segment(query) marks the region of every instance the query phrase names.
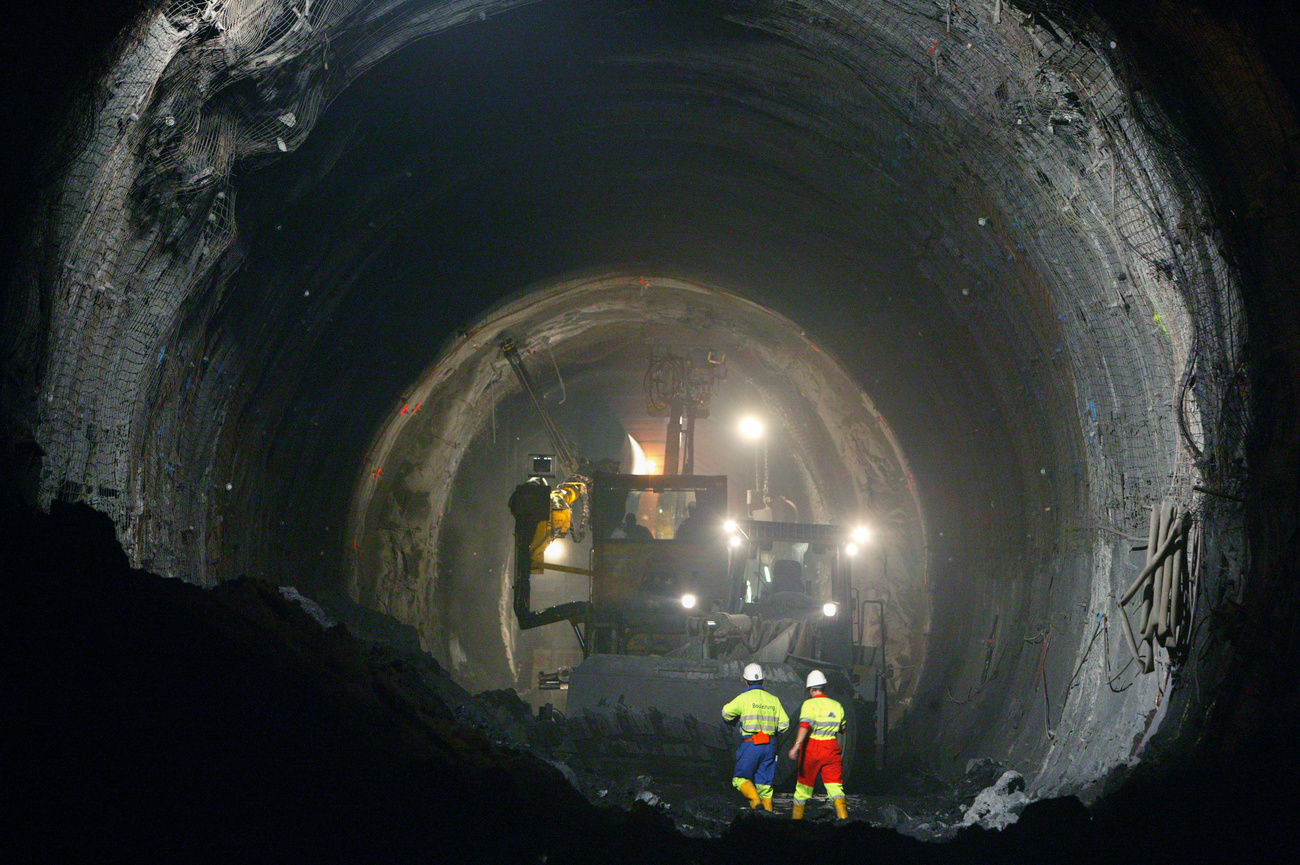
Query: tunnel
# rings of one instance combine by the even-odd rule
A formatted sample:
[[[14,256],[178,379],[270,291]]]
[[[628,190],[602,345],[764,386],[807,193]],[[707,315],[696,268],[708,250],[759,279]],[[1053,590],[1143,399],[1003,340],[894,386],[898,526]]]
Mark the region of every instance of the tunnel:
[[[1296,450],[1297,70],[1268,12],[1176,3],[779,0],[684,2],[162,0],[125,7],[76,47],[93,57],[59,82],[68,94],[25,152],[33,167],[12,221],[4,334],[8,498],[42,513],[84,504],[106,517],[130,567],[211,591],[248,579],[349,621],[385,622],[467,694],[513,692],[532,718],[560,696],[539,690],[539,675],[583,661],[584,645],[566,625],[522,630],[512,613],[511,490],[528,478],[528,456],[556,449],[501,346],[512,339],[558,432],[578,451],[636,473],[665,460],[665,420],[647,406],[647,364],[662,353],[704,351],[726,367],[695,430],[695,472],[728,477],[730,515],[768,480],[803,522],[871,528],[854,566],[853,591],[882,602],[889,763],[860,788],[881,809],[920,783],[947,790],[981,764],[1019,773],[1027,800],[1106,804],[1138,776],[1234,756],[1295,715],[1295,691],[1281,671],[1295,655]],[[1145,638],[1142,586],[1153,571],[1178,581],[1167,636]],[[537,606],[582,598],[585,580],[552,576],[533,580]],[[737,435],[746,415],[765,419],[761,445]],[[31,52],[60,51],[48,34]]]

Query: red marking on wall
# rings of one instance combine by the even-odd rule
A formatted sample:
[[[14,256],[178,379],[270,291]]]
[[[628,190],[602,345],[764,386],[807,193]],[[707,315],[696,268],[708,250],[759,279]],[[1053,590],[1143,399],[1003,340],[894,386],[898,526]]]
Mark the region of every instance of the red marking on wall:
[[[382,466],[378,466],[373,469],[372,474],[372,478],[377,478],[381,477],[382,473]]]
[[[404,415],[408,413],[408,406],[404,405],[402,409],[400,410],[399,415]]]

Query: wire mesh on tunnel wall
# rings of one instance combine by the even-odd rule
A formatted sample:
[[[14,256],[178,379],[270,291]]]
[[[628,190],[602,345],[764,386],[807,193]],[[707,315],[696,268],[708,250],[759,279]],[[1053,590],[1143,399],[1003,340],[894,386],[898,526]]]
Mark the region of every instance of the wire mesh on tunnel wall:
[[[942,295],[955,325],[968,328],[982,358],[944,371],[956,381],[988,369],[989,412],[1026,435],[1007,444],[1027,493],[1014,519],[988,505],[984,518],[1030,526],[1024,543],[994,547],[995,530],[972,542],[971,567],[981,575],[1041,576],[1091,557],[1098,535],[1116,548],[1145,534],[1147,506],[1166,497],[1191,510],[1194,484],[1236,491],[1249,404],[1240,359],[1245,320],[1189,147],[1159,110],[1115,77],[1123,53],[1083,5],[1055,4],[1028,14],[1006,3],[899,1],[726,5],[727,20],[793,53],[799,68],[748,67],[718,71],[779,86],[763,110],[815,135],[829,153],[860,170],[852,193],[889,214],[926,290]],[[94,109],[72,130],[80,147],[46,207],[27,306],[52,311],[43,359],[29,356],[28,372],[41,368],[38,440],[45,451],[41,496],[85,499],[113,516],[136,562],[198,582],[238,575],[223,560],[231,549],[272,543],[274,486],[293,479],[260,478],[268,437],[288,408],[251,399],[269,358],[307,358],[321,318],[291,327],[285,286],[264,286],[275,351],[212,338],[233,303],[226,280],[239,266],[231,173],[238,164],[270,165],[303,143],[328,101],[359,74],[415,38],[483,20],[518,3],[244,1],[168,4],[136,30]],[[1051,591],[1049,580],[1027,580],[1018,616]],[[31,344],[37,317],[26,317],[27,334],[5,334],[12,345]],[[1041,454],[1057,456],[1049,479]]]
[[[33,250],[26,304],[15,304],[5,339],[24,360],[20,372],[28,380],[41,367],[38,440],[45,452],[40,499],[85,499],[114,519],[135,560],[163,572],[203,581],[221,550],[205,537],[220,523],[220,514],[201,515],[237,500],[238,493],[212,474],[213,446],[226,418],[220,407],[245,369],[230,346],[212,346],[178,336],[187,319],[220,314],[222,283],[238,259],[219,265],[235,239],[230,174],[237,161],[288,153],[302,143],[329,98],[380,58],[420,35],[482,18],[488,8],[508,9],[513,3],[381,4],[343,0],[230,0],[230,2],[164,2],[131,33],[101,100],[71,120],[67,134],[74,154],[60,185],[48,192],[40,246]],[[36,333],[42,304],[53,311],[43,353]],[[188,422],[196,393],[210,398],[198,423]]]

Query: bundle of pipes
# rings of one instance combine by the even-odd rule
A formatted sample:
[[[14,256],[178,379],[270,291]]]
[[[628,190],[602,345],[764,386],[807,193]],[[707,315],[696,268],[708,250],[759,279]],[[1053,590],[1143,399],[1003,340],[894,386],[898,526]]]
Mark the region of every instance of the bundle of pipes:
[[[1185,647],[1189,636],[1197,582],[1193,577],[1199,557],[1200,534],[1187,512],[1179,516],[1173,503],[1167,500],[1152,509],[1147,548],[1147,558],[1143,570],[1121,598],[1119,605],[1124,622],[1127,641],[1143,673],[1154,670],[1157,645],[1165,647],[1172,657]],[[1137,597],[1140,605],[1140,625],[1135,633],[1125,606]]]

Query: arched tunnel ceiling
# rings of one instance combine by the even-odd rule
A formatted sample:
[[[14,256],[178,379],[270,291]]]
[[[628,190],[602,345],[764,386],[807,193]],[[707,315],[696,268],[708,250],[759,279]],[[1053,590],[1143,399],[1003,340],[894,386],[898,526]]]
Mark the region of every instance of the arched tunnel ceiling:
[[[72,159],[47,193],[25,269],[29,300],[8,307],[10,355],[27,357],[43,455],[39,499],[84,498],[111,515],[135,563],[202,584],[247,574],[318,588],[341,587],[349,569],[347,521],[385,423],[409,402],[423,371],[454,356],[484,314],[527,289],[607,273],[709,283],[786,317],[840,364],[892,428],[926,517],[926,571],[933,593],[932,656],[899,739],[915,759],[950,761],[989,750],[1036,771],[1039,791],[1086,788],[1152,735],[1150,709],[1194,719],[1201,696],[1164,700],[1156,675],[1114,694],[1123,647],[1116,630],[1106,657],[1090,648],[1136,569],[1129,549],[1146,537],[1147,508],[1167,497],[1198,516],[1219,560],[1218,587],[1241,580],[1241,524],[1228,505],[1243,489],[1249,391],[1242,368],[1247,314],[1191,147],[1147,94],[1124,80],[1124,48],[1086,7],[1061,3],[1044,12],[905,3],[521,4],[338,1],[295,11],[290,3],[160,4],[128,35],[87,121],[74,126]],[[483,430],[483,413],[451,414],[453,456]],[[1055,697],[1038,713],[1038,686]]]

